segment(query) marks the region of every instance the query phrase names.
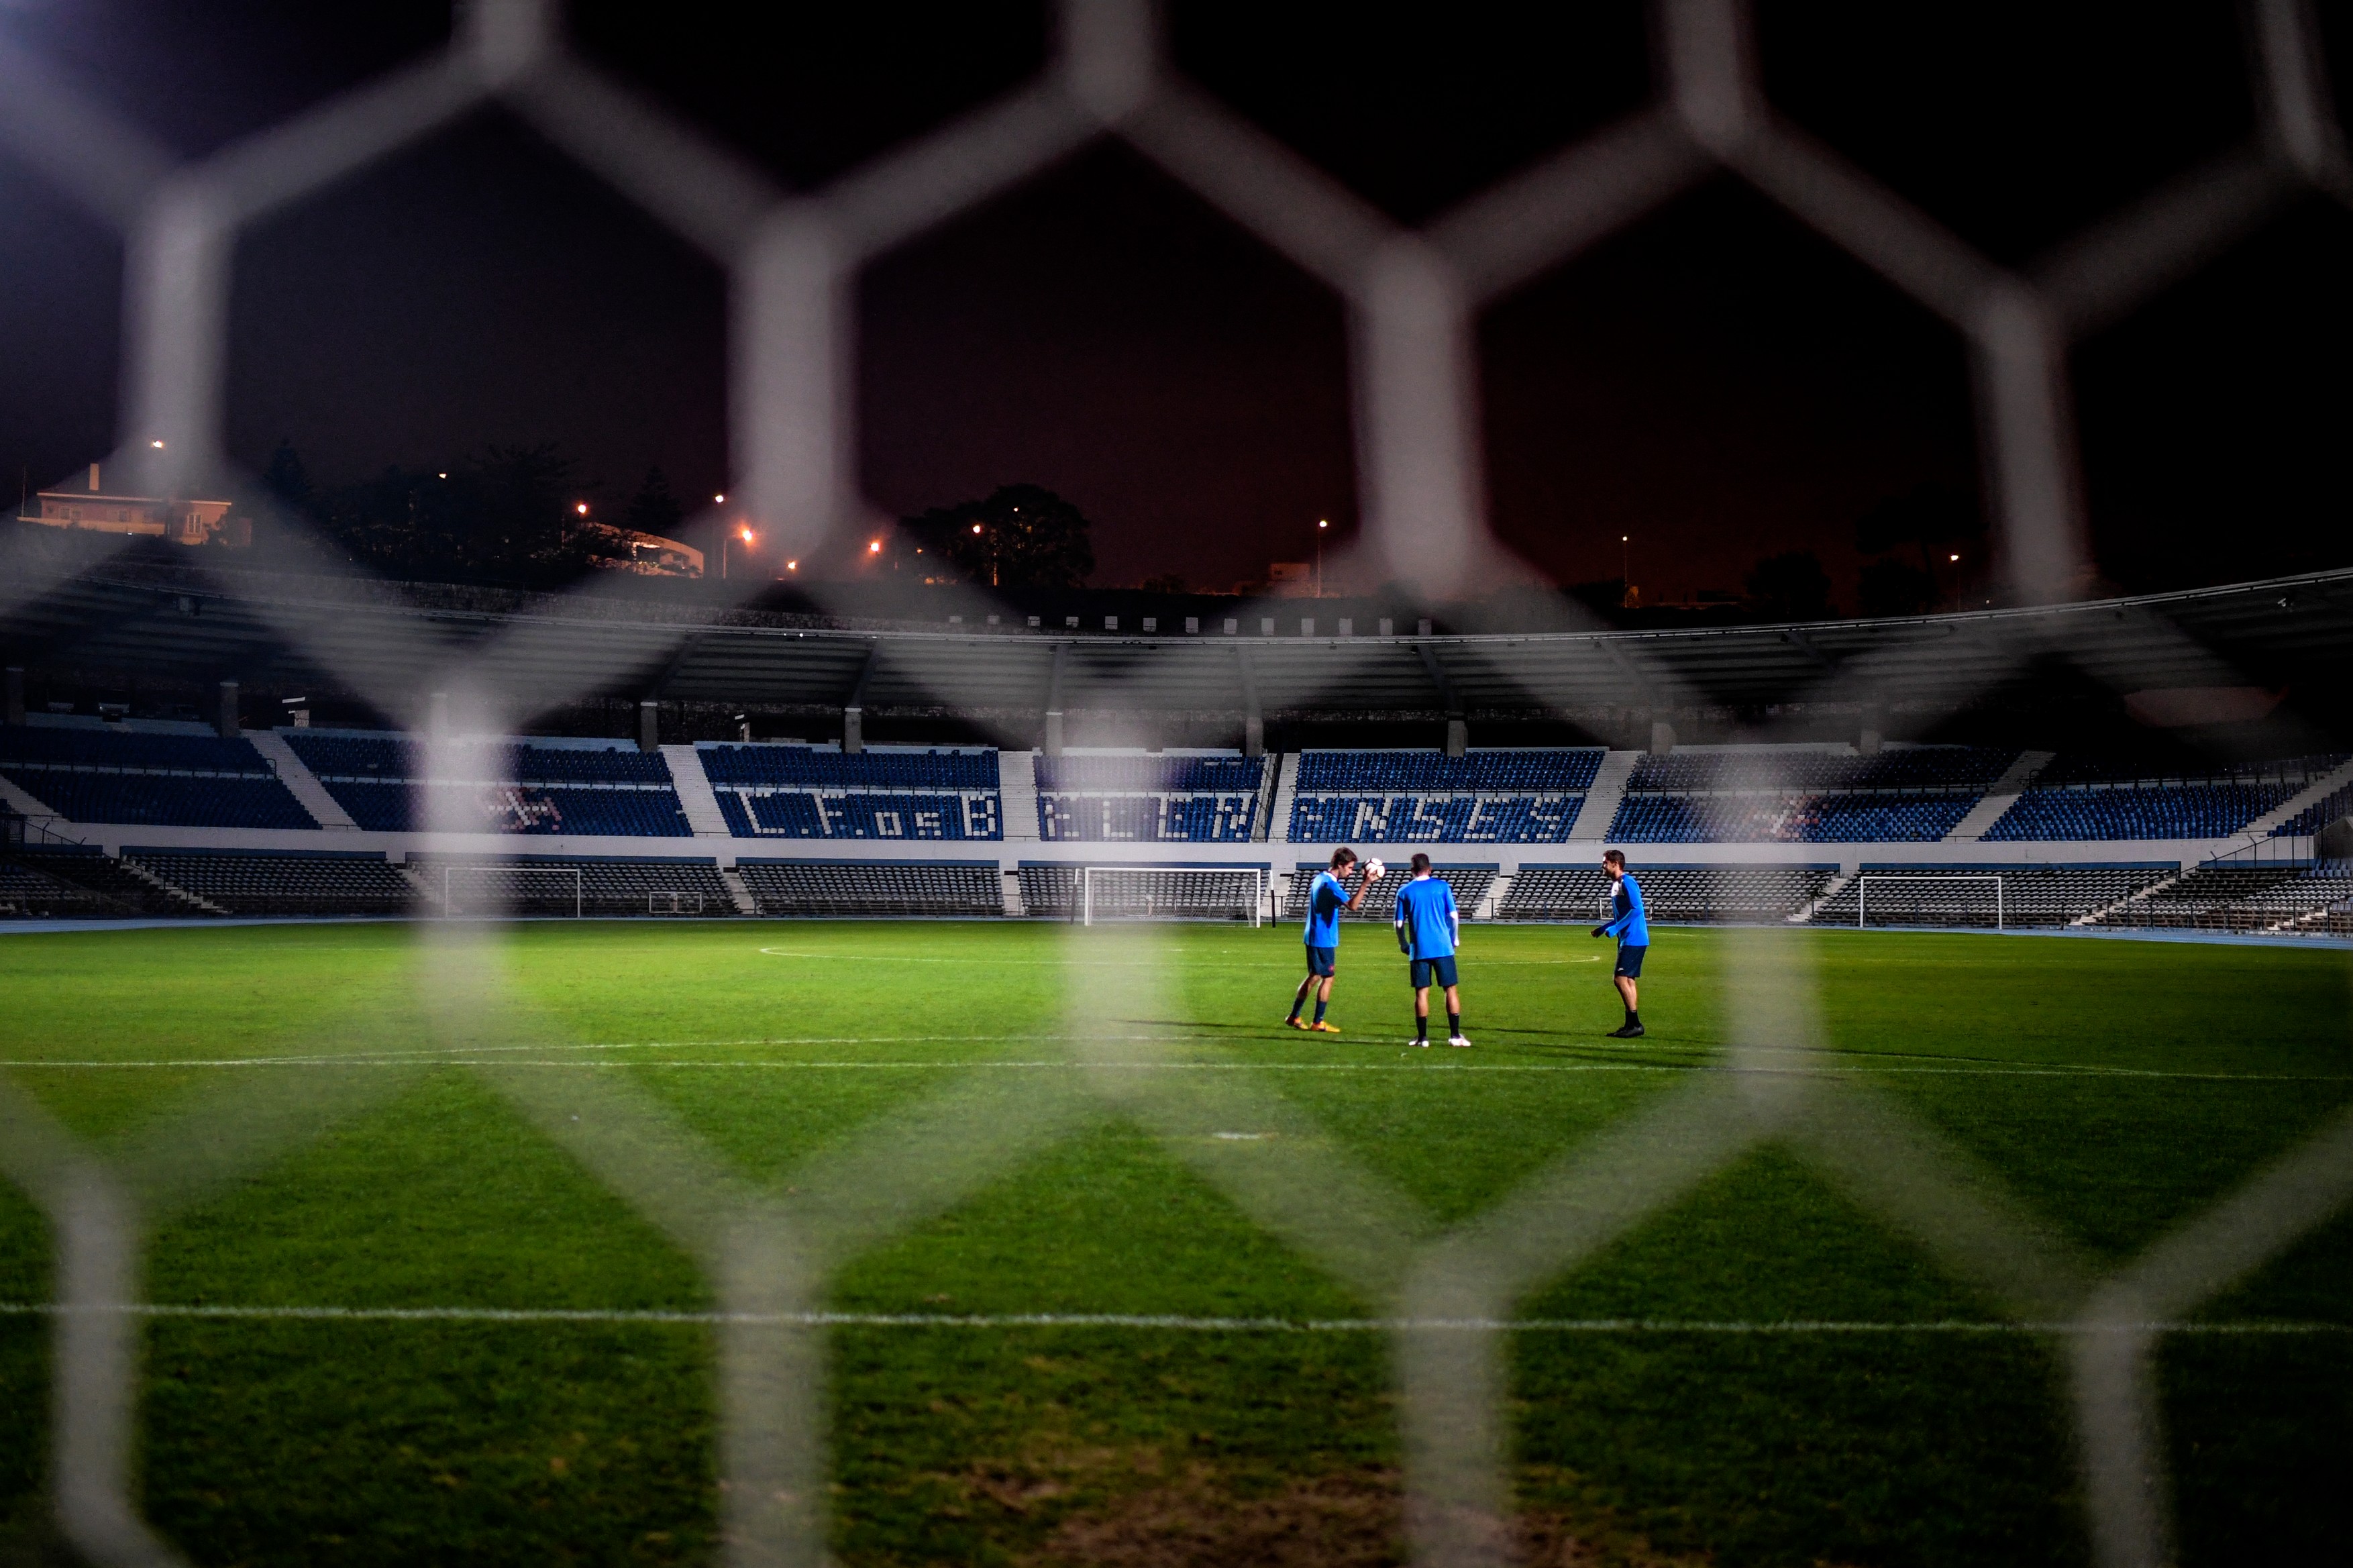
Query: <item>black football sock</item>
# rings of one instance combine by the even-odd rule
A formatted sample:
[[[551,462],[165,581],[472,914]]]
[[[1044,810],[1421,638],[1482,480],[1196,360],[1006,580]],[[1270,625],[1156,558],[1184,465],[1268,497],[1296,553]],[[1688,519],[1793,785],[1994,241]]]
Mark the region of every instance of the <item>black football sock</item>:
[[[1291,1021],[1296,1021],[1299,1017],[1307,994],[1304,990],[1294,995],[1294,1002],[1290,1011],[1289,1017]]]
[[[1320,1024],[1324,1021],[1326,1009],[1328,1005],[1327,1001],[1319,999],[1316,1004],[1314,1017],[1314,1023]]]
[[[1630,1009],[1627,1014],[1627,1022],[1629,1026],[1640,1027],[1641,1025],[1638,1010]]]
[[[1459,1037],[1461,1033],[1460,1013],[1449,1012],[1448,1018],[1450,1037]]]
[[[1415,1021],[1415,1034],[1414,1038],[1418,1041],[1427,1038],[1428,1020],[1426,1015],[1417,1015]]]

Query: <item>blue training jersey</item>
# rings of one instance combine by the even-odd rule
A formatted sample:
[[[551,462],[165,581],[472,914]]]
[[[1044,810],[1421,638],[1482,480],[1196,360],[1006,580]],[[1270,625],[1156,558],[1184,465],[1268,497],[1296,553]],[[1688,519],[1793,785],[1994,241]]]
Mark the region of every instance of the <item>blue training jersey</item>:
[[[1629,872],[1619,879],[1612,897],[1615,917],[1605,928],[1606,933],[1617,936],[1623,945],[1649,945],[1649,934],[1642,896],[1635,878]]]
[[[1339,942],[1341,912],[1348,901],[1349,896],[1340,878],[1327,869],[1317,876],[1310,889],[1304,932],[1305,945],[1335,949]]]
[[[1434,878],[1410,879],[1396,896],[1396,923],[1409,957],[1419,959],[1452,956],[1456,952],[1457,908],[1450,883]]]

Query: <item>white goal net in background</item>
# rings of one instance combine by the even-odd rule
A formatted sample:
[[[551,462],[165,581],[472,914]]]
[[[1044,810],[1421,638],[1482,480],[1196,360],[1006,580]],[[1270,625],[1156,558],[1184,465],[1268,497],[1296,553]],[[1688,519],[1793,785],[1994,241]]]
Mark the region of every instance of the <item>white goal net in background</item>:
[[[1158,868],[1082,867],[1076,912],[1082,924],[1089,926],[1113,921],[1192,920],[1240,921],[1255,928],[1262,925],[1267,905],[1268,875],[1261,868]]]
[[[1997,931],[2006,929],[2003,878],[1997,874],[1911,874],[1862,873],[1857,879],[1857,927],[1880,926],[1989,926]]]
[[[2030,603],[2068,595],[2084,564],[2067,369],[2072,343],[2134,310],[2247,231],[2284,188],[2353,193],[2309,10],[2291,0],[2250,0],[2252,98],[2262,121],[2245,151],[2176,175],[2042,267],[2013,268],[1980,254],[1839,153],[1792,130],[1769,106],[1736,0],[1660,0],[1657,100],[1414,229],[1398,225],[1175,73],[1149,5],[1067,0],[1058,58],[1030,86],[820,189],[787,192],[568,48],[552,5],[478,0],[448,49],[195,164],[182,164],[38,66],[0,48],[0,141],[127,241],[123,448],[154,447],[195,495],[221,474],[228,308],[240,235],[487,106],[503,106],[727,271],[737,490],[786,546],[807,552],[858,517],[855,297],[860,268],[1103,138],[1116,138],[1332,291],[1348,310],[1366,547],[1385,575],[1446,600],[1492,556],[1475,396],[1480,311],[1711,175],[1741,179],[1952,328],[1972,366],[1984,473],[2010,587]],[[2127,1257],[2072,1247],[1904,1102],[1792,1061],[1829,1058],[1813,978],[1769,932],[1729,931],[1721,944],[1725,1075],[1696,1071],[1525,1175],[1484,1211],[1443,1218],[1316,1133],[1312,1114],[1237,1074],[973,1076],[762,1179],[744,1174],[654,1095],[620,1075],[517,1071],[490,1061],[466,1068],[693,1259],[718,1305],[715,1459],[729,1563],[817,1565],[828,1560],[827,1339],[817,1324],[840,1271],[969,1195],[1112,1104],[1174,1148],[1250,1219],[1376,1305],[1369,1330],[1389,1335],[1409,1550],[1421,1563],[1497,1563],[1511,1492],[1511,1318],[1527,1298],[1768,1145],[1832,1174],[1861,1210],[1977,1289],[2013,1327],[2053,1332],[2094,1559],[2109,1568],[2157,1568],[2173,1559],[2157,1351],[2169,1330],[2337,1214],[2353,1190],[2353,1119],[2338,1113]],[[51,1493],[65,1533],[93,1562],[169,1563],[137,1478],[142,1250],[181,1189],[142,1185],[124,1149],[71,1130],[0,1077],[0,1171],[44,1211],[58,1246]],[[311,1099],[341,1094],[345,1111],[396,1079],[376,1071],[243,1084],[234,1103],[199,1101],[142,1131],[139,1158],[226,1181],[300,1152],[325,1124]],[[437,931],[459,961],[421,964],[417,986],[452,1042],[545,1041],[505,975],[495,926]],[[1204,918],[1260,920],[1264,877],[1087,868],[1082,920],[1162,919],[1194,899]],[[1178,946],[1145,929],[1069,940],[1070,1039],[1142,1061],[1155,1046],[1103,1035],[1094,959],[1112,945],[1176,971]],[[511,643],[424,647],[417,667],[480,675],[488,733],[515,733],[567,695],[560,679],[518,693],[490,674]],[[288,612],[288,648],[421,733],[420,691],[388,689],[321,619]],[[449,910],[551,900],[584,911],[581,873],[448,867],[438,883]],[[1827,668],[1810,702],[1873,700],[1869,659]],[[1210,1144],[1199,1126],[1300,1127],[1301,1137]],[[1669,669],[1645,668],[1662,708],[1702,700]],[[467,782],[456,760],[433,760],[434,778]]]

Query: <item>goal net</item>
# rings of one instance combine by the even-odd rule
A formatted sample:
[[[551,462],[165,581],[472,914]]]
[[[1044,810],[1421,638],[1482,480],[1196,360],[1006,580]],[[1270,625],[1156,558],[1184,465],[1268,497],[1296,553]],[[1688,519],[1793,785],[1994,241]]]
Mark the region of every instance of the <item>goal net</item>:
[[[704,900],[702,894],[688,891],[672,891],[654,890],[648,893],[648,911],[649,915],[700,915],[704,910]]]
[[[1087,926],[1111,921],[1233,920],[1257,927],[1263,922],[1268,876],[1261,868],[1137,868],[1088,867],[1081,868],[1077,915]]]
[[[2000,875],[1945,874],[1941,875],[1864,873],[1856,879],[1858,929],[1876,923],[1882,926],[1980,926],[1999,931],[2006,928],[2004,880]]]
[[[550,915],[580,918],[585,915],[585,876],[579,868],[491,865],[474,866],[442,866],[441,900],[444,915],[493,918],[513,915]]]

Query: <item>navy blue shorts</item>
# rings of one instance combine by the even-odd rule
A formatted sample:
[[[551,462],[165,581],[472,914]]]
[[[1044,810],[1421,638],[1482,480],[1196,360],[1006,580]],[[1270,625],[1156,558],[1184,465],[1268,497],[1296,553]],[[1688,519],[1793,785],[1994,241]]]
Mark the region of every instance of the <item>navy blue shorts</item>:
[[[1310,977],[1330,977],[1335,973],[1337,946],[1319,946],[1309,944],[1305,948],[1308,971]]]
[[[1456,961],[1451,955],[1410,961],[1410,987],[1418,991],[1428,988],[1433,982],[1441,986],[1451,987],[1458,985]]]
[[[1630,978],[1640,978],[1649,944],[1620,944],[1617,951],[1615,975]]]

